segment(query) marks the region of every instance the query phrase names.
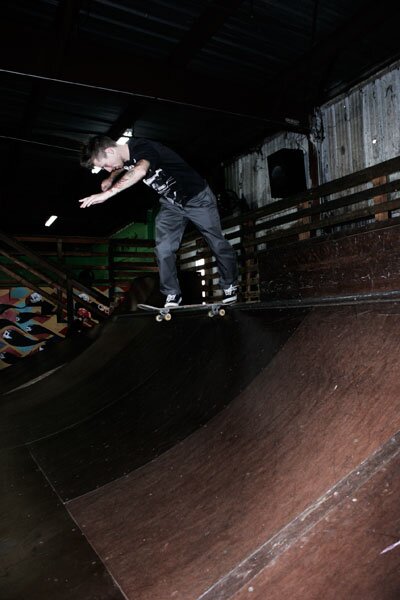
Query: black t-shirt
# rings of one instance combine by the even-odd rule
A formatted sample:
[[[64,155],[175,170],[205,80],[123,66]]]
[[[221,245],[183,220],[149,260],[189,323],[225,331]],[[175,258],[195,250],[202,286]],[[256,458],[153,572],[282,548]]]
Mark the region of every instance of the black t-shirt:
[[[144,139],[135,139],[128,140],[128,144],[130,155],[130,159],[124,163],[124,167],[129,169],[129,166],[134,165],[140,160],[145,159],[150,163],[150,167],[146,176],[143,180],[144,183],[153,189],[162,197],[170,201],[177,203],[184,204],[193,197],[206,188],[206,181],[175,152],[169,148],[157,142]]]

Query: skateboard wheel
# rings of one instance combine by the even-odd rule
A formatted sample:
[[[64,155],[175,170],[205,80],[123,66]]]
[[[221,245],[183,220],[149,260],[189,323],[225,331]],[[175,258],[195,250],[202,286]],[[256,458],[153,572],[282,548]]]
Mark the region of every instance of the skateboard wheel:
[[[219,311],[219,315],[222,317],[225,316],[226,312],[225,309],[221,308]]]
[[[214,313],[210,310],[209,312],[208,310],[208,315],[210,318],[214,317]]]
[[[172,317],[173,316],[169,313],[165,314],[164,318],[166,321],[170,321]]]
[[[157,314],[155,318],[155,319],[157,322],[161,322],[163,319],[162,315],[158,314]]]

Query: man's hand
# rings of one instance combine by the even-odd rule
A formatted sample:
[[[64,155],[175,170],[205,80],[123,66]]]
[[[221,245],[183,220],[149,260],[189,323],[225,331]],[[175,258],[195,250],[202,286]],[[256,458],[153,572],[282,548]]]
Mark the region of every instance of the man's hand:
[[[104,202],[110,197],[108,193],[107,196],[104,192],[99,194],[95,194],[80,200],[79,201],[81,204],[80,208],[85,208],[91,206],[95,204],[99,204]]]
[[[146,175],[150,166],[150,162],[142,158],[138,163],[128,171],[117,181],[106,190],[101,193],[92,195],[83,199],[79,200],[81,204],[80,208],[85,208],[97,204],[105,202],[106,200],[142,180]],[[112,178],[113,183],[115,176],[123,170],[121,169],[112,173],[112,176],[103,181],[108,181]]]

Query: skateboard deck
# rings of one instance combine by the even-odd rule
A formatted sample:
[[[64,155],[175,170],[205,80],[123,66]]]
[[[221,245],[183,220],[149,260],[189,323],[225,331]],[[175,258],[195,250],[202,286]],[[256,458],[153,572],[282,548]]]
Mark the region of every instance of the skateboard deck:
[[[156,321],[160,322],[164,320],[168,321],[172,319],[172,313],[176,311],[185,312],[206,312],[209,317],[220,316],[225,316],[227,306],[222,303],[201,303],[203,304],[180,305],[176,307],[157,307],[150,305],[142,304],[138,304],[138,308],[144,311],[155,313]]]

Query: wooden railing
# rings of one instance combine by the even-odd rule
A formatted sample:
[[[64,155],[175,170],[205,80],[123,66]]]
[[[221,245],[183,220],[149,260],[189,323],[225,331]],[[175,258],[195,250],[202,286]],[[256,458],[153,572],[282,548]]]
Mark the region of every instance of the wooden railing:
[[[400,158],[395,158],[284,199],[273,201],[264,207],[233,217],[222,219],[222,225],[228,239],[236,250],[239,257],[242,296],[245,301],[259,300],[259,289],[258,254],[268,248],[285,245],[316,237],[322,237],[338,232],[345,234],[351,231],[368,229],[399,224],[400,218],[396,213],[400,206]],[[181,258],[181,268],[192,270],[203,269],[206,295],[209,299],[219,295],[215,262],[209,251],[194,231],[185,236],[180,254]],[[199,261],[204,261],[203,265],[199,267]]]
[[[154,241],[150,240],[126,238],[115,239],[109,238],[109,274],[110,296],[113,301],[115,299],[117,286],[128,286],[134,277],[158,271],[154,251]]]
[[[272,202],[258,209],[222,219],[222,226],[226,237],[237,252],[240,269],[240,284],[243,301],[254,301],[259,299],[259,280],[258,255],[266,249],[312,238],[326,236],[334,233],[388,226],[399,223],[400,216],[400,158],[395,158],[287,198]],[[66,285],[82,291],[86,288],[77,278],[77,271],[92,271],[94,275],[93,286],[104,286],[109,289],[109,299],[112,305],[119,286],[128,286],[135,276],[156,272],[157,268],[153,248],[155,243],[151,240],[135,239],[64,237],[38,237],[16,236],[15,244],[24,242],[24,247],[10,245],[6,251],[2,237],[3,258],[14,262],[14,268],[26,253],[26,244],[35,249],[36,255],[47,261],[41,272],[42,276],[41,285],[47,283],[49,262],[53,269],[50,277],[57,294],[62,296],[59,285],[65,290]],[[180,269],[201,272],[203,283],[204,297],[209,300],[218,298],[220,293],[215,261],[204,241],[195,230],[189,230],[185,236],[178,257]],[[0,264],[0,269],[10,277],[9,283],[16,281],[17,269],[13,269],[14,276],[6,264]],[[29,262],[28,266],[33,276],[32,290],[41,279]],[[61,272],[62,284],[54,275],[58,268]]]
[[[157,271],[153,249],[154,240],[126,239],[68,236],[61,237],[55,236],[21,236],[17,235],[13,239],[24,246],[10,248],[7,256],[3,251],[3,256],[9,259],[5,264],[6,270],[0,264],[0,270],[7,275],[1,279],[0,285],[4,287],[15,285],[15,279],[8,268],[8,264],[17,266],[18,259],[26,255],[26,250],[30,251],[57,268],[67,275],[85,286],[85,280],[80,282],[80,274],[92,274],[91,288],[104,288],[109,290],[109,303],[114,301],[118,287],[129,285],[133,277],[140,274]],[[42,285],[49,282],[44,273],[45,269],[36,275],[31,269],[32,285]],[[22,269],[25,265],[19,265]]]
[[[73,324],[74,314],[74,302],[79,301],[80,305],[87,308],[94,317],[99,320],[104,319],[105,311],[98,308],[99,305],[107,309],[109,305],[109,298],[92,287],[90,287],[75,277],[73,272],[60,263],[43,256],[21,242],[21,238],[17,239],[0,232],[0,255],[2,259],[0,263],[0,270],[7,278],[1,280],[1,286],[22,286],[39,293],[47,300],[57,307],[58,320],[67,320],[68,324]],[[90,297],[89,303],[78,295],[83,293]],[[36,238],[35,242],[39,241],[49,243],[48,238]]]

